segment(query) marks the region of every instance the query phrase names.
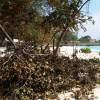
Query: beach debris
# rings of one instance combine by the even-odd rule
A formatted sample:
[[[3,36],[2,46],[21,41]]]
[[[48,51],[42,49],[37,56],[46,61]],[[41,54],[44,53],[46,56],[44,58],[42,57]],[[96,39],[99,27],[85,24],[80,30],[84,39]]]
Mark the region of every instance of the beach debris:
[[[90,62],[85,60],[81,60],[77,58],[73,59],[67,58],[69,57],[61,56],[62,57],[52,55],[51,53],[45,54],[47,53],[41,54],[39,50],[37,50],[38,53],[31,48],[31,45],[30,48],[32,49],[28,49],[24,47],[26,46],[20,46],[22,47],[18,49],[11,54],[5,56],[1,58],[0,59],[0,93],[1,91],[3,98],[4,96],[4,100],[7,99],[14,100],[12,99],[23,100],[39,100],[37,99],[45,100],[49,99],[51,100],[58,99],[58,94],[64,91],[69,91],[74,93],[75,94],[76,94],[75,91],[71,90],[75,87],[75,88],[79,88],[81,89],[77,91],[81,93],[81,97],[77,97],[77,98],[81,98],[84,97],[88,98],[88,96],[91,92],[94,87],[95,89],[96,81],[96,74],[98,70],[98,66],[95,66],[95,63]]]

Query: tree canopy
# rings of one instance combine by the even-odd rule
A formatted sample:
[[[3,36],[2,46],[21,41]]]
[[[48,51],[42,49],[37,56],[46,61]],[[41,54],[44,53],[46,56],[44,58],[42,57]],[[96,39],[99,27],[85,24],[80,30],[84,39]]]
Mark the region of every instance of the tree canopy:
[[[74,32],[79,30],[79,25],[84,29],[83,25],[82,24],[89,20],[90,22],[92,17],[88,16],[86,16],[84,12],[81,11],[85,4],[86,4],[91,0],[36,0],[13,0],[1,0],[0,7],[0,23],[5,29],[7,31],[11,38],[17,38],[23,40],[34,40],[39,43],[42,44],[44,43],[44,40],[46,40],[48,41],[47,45],[53,41],[55,37],[55,34],[61,33],[57,41],[56,42],[56,47],[55,54],[56,54],[60,43],[62,38],[63,38],[64,34],[70,31],[70,32]],[[1,33],[3,37],[5,37],[1,29],[0,35]],[[50,35],[51,36],[47,39],[46,39],[46,35],[47,37],[49,33]],[[36,41],[37,40],[39,41]]]
[[[74,41],[77,41],[78,39],[77,35],[74,33],[69,32],[65,33],[65,34],[62,39],[63,42],[66,43]]]
[[[84,36],[79,39],[80,42],[90,42],[92,38],[88,35],[86,36]]]

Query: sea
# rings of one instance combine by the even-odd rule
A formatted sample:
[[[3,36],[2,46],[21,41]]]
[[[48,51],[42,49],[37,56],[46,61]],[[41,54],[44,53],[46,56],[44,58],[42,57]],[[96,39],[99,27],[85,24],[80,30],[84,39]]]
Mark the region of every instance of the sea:
[[[76,48],[81,48],[79,49],[84,48],[90,48],[92,52],[100,52],[100,46],[76,46]]]

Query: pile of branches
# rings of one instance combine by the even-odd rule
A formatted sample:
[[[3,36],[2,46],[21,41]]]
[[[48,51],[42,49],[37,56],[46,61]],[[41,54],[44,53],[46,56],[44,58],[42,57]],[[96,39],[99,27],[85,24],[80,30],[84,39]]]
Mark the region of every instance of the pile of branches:
[[[98,66],[97,65],[87,61],[77,59],[70,59],[67,57],[61,57],[55,56],[51,54],[36,55],[34,54],[32,55],[28,53],[26,53],[26,51],[22,49],[18,49],[20,50],[17,50],[13,53],[0,59],[0,93],[4,100],[37,100],[39,99],[44,100],[51,99],[49,100],[58,99],[58,93],[60,93],[63,91],[72,91],[72,88],[81,88],[79,92],[82,94],[80,95],[75,96],[76,100],[81,100],[83,96],[84,98],[85,96],[85,100],[87,100],[90,93],[95,86],[96,84],[96,74],[98,70]]]

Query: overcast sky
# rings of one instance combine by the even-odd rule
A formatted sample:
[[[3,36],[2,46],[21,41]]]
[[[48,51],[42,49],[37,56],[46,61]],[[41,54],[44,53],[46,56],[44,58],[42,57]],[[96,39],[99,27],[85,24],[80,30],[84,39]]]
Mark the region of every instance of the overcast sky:
[[[86,35],[90,35],[93,39],[100,39],[100,0],[91,0],[89,10],[89,15],[93,16],[93,18],[95,22],[95,24],[94,25],[90,23],[88,23],[85,25],[87,29],[86,33],[85,31],[84,33],[81,29],[79,32],[79,37]]]

